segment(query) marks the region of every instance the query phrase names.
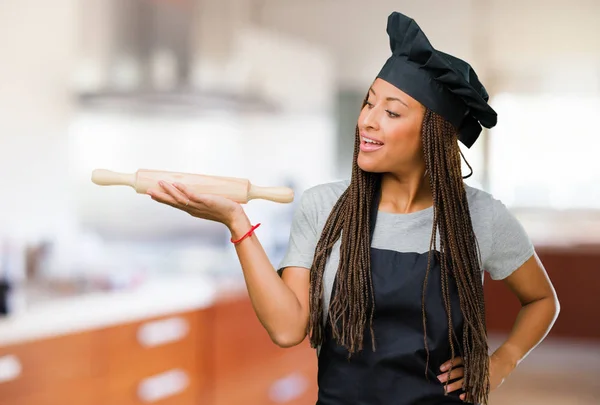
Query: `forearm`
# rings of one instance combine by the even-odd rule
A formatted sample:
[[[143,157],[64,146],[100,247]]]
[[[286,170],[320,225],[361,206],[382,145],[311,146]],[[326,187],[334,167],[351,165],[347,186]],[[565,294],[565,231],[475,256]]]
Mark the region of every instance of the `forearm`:
[[[507,339],[494,353],[494,355],[500,357],[503,361],[507,362],[514,368],[545,338],[557,318],[559,310],[559,305],[556,297],[550,296],[530,303],[522,307],[517,317],[513,327]]]
[[[242,269],[251,302],[259,320],[265,328],[274,342],[281,346],[289,346],[299,343],[306,335],[306,328],[307,322],[300,303],[294,292],[284,283],[275,270],[256,235],[252,235],[236,245],[236,250]],[[252,227],[251,223],[245,214],[241,213],[234,218],[228,226],[235,241],[240,238]]]

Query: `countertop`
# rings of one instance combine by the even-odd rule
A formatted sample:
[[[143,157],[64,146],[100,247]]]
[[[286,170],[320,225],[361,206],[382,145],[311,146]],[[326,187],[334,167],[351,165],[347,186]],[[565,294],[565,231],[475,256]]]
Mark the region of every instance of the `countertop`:
[[[223,277],[203,273],[173,276],[147,281],[137,288],[123,291],[87,293],[79,296],[51,299],[31,305],[28,309],[0,319],[0,346],[8,345],[50,337],[102,328],[138,320],[205,308],[230,295],[248,294],[241,271],[238,276]],[[538,249],[565,249],[576,251],[580,247],[596,252],[600,252],[600,214],[596,212],[555,212],[549,213],[542,210],[519,210],[515,214],[522,223]]]
[[[151,280],[134,289],[123,291],[90,293],[72,297],[52,299],[32,306],[27,309],[4,318],[0,319],[0,346],[4,346],[73,333],[102,328],[143,319],[205,308],[210,306],[228,294],[242,294],[246,290],[242,277],[226,280],[200,275],[193,275]]]
[[[516,209],[512,211],[520,222],[535,245],[542,248],[570,248],[583,246],[590,247],[600,247],[600,212],[593,210],[565,210],[533,209]]]

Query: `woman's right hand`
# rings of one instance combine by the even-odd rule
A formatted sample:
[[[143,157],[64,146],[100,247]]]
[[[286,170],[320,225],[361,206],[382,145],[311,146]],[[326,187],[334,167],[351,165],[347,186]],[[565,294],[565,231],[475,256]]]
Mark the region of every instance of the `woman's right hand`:
[[[153,200],[173,207],[181,210],[195,217],[225,224],[230,230],[245,214],[243,209],[240,204],[232,200],[218,195],[208,194],[196,194],[183,184],[179,183],[175,183],[171,184],[160,180],[158,188],[151,188],[146,191]]]

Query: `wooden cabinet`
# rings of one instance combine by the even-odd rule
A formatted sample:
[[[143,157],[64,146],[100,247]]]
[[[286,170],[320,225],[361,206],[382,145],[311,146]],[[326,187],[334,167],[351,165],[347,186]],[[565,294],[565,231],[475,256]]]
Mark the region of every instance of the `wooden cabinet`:
[[[236,376],[255,366],[281,354],[282,350],[271,341],[267,333],[258,320],[248,299],[235,299],[223,302],[213,308],[214,326],[212,333],[212,340],[214,369],[215,379],[220,380],[232,376]]]
[[[316,358],[314,353],[307,353],[310,347],[304,347],[300,349],[285,349],[288,353],[268,358],[247,368],[241,373],[237,375],[230,375],[217,381],[213,405],[242,405],[246,404],[259,405],[315,405],[317,397],[316,372]]]
[[[4,347],[0,347],[0,404],[53,404],[58,403],[55,398],[66,398],[71,399],[83,405],[94,403],[94,396],[89,394],[98,384],[99,371],[97,367],[96,356],[94,349],[95,333],[81,333],[55,338]]]
[[[273,343],[255,315],[248,299],[240,299],[218,305],[214,309],[215,316],[219,321],[215,323],[213,353],[214,374],[213,405],[268,405],[272,404],[301,405],[315,405],[317,397],[316,385],[317,369],[316,355],[307,340],[297,347],[286,349],[279,348]]]
[[[166,367],[158,373],[152,373],[140,369],[139,375],[133,376],[110,376],[105,390],[103,394],[103,405],[141,405],[145,404],[168,405],[191,405],[198,404],[197,399],[199,392],[199,376],[194,372],[194,366],[179,364],[170,368]]]
[[[0,348],[0,404],[7,405],[207,405],[315,405],[317,396],[316,385],[317,367],[315,352],[306,341],[294,348],[282,349],[273,344],[255,315],[247,293],[215,303],[209,308],[148,319],[91,331]]]
[[[600,246],[538,246],[536,250],[556,290],[561,307],[561,311],[553,327],[548,336],[559,338],[593,340],[600,340],[600,323],[591,321],[596,319],[598,310],[600,306],[600,296],[597,290],[600,283]],[[488,331],[493,333],[506,334],[511,331],[520,308],[518,300],[502,282],[492,282],[486,273],[485,290]]]
[[[96,377],[82,378],[62,381],[56,384],[52,387],[42,388],[35,388],[30,391],[26,391],[20,392],[15,395],[0,395],[0,403],[3,405],[62,405],[66,404],[89,405],[105,405],[100,396],[102,389],[102,380]]]
[[[133,405],[150,403],[160,405],[174,404],[191,405],[196,404],[196,398],[208,379],[208,374],[203,362],[199,361],[206,356],[206,341],[207,311],[198,311],[151,319],[101,330],[101,351],[106,354],[102,362],[106,378],[105,395],[105,405]]]

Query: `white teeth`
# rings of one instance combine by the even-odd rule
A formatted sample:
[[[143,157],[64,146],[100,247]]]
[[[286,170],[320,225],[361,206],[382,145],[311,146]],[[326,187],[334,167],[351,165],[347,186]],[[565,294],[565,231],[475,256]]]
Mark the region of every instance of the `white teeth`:
[[[378,145],[383,145],[382,143],[375,141],[365,137],[362,137],[363,141],[367,143],[370,143]]]

